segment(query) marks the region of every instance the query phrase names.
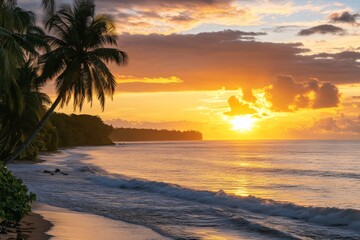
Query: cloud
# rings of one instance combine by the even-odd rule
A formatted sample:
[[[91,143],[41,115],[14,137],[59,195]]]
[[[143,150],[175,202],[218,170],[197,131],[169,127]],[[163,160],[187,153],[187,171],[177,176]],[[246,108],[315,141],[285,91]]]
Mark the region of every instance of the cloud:
[[[179,83],[183,82],[181,79],[175,76],[167,77],[160,77],[148,78],[146,77],[142,78],[138,78],[134,76],[130,75],[121,75],[117,77],[116,82],[119,83],[155,83],[164,84],[175,83]]]
[[[344,35],[346,31],[343,28],[339,27],[329,24],[322,24],[324,25],[320,25],[306,29],[301,30],[298,34],[298,35],[303,36],[307,36],[315,34],[333,34]]]
[[[118,31],[122,33],[128,32],[129,33],[164,33],[168,34],[176,32],[188,30],[202,24],[243,25],[251,24],[259,20],[257,16],[251,13],[249,9],[241,6],[234,0],[150,0],[127,0],[123,1],[105,0],[97,5],[99,12],[104,12],[116,16],[124,16],[121,18],[115,18],[117,22]]]
[[[289,111],[295,111],[302,108],[314,108],[312,109],[337,107],[340,103],[340,98],[341,96],[337,87],[333,84],[329,82],[322,82],[318,80],[313,78],[306,81],[300,82],[296,82],[292,76],[285,76],[283,75],[278,77],[278,80],[273,84],[267,88],[266,87],[267,98],[272,104],[273,110],[278,111],[284,112]]]
[[[239,88],[260,88],[271,83],[277,75],[290,75],[299,81],[305,81],[310,78],[317,78],[338,84],[360,82],[360,63],[356,61],[360,58],[360,53],[354,52],[345,52],[334,54],[323,54],[309,55],[310,50],[305,48],[299,43],[276,43],[257,41],[258,37],[265,34],[260,32],[248,32],[229,30],[224,31],[193,34],[172,34],[168,35],[158,34],[145,35],[141,34],[122,34],[119,38],[119,48],[128,52],[130,59],[129,65],[120,69],[114,66],[111,68],[115,75],[132,75],[139,79],[175,76],[184,81],[177,84],[164,84],[136,82],[119,84],[119,88],[123,91],[172,91],[195,90],[216,90],[224,87],[230,90],[235,90]],[[320,57],[326,56],[326,59]]]
[[[320,87],[318,85],[316,91],[314,91],[316,95],[315,101],[313,105],[313,108],[322,108],[337,107],[340,103],[340,94],[338,88],[334,85],[328,82],[324,82]]]
[[[356,116],[353,116],[341,114],[339,116],[329,117],[319,119],[315,122],[311,128],[312,130],[324,133],[330,133],[358,135],[360,134],[360,115]]]
[[[252,114],[257,113],[253,108],[251,108],[249,104],[245,102],[240,102],[238,98],[234,96],[231,96],[228,100],[229,108],[230,106],[230,111],[224,113],[225,115],[232,116],[248,114]]]
[[[331,54],[327,53],[323,53],[315,55],[315,57],[332,59],[341,62],[349,62],[358,61],[360,58],[360,52],[352,51],[343,51],[343,52]]]
[[[285,0],[255,0],[251,1],[247,0],[120,0],[98,0],[96,3],[97,12],[112,15],[116,21],[117,25],[117,31],[120,33],[139,33],[143,34],[158,33],[167,34],[186,31],[202,25],[209,25],[213,24],[225,26],[238,26],[261,25],[271,17],[271,24],[277,21],[276,16],[289,16],[296,13],[307,12],[311,12],[318,13],[335,5],[334,3],[325,3],[321,4],[311,3],[294,3],[297,1]],[[21,7],[25,7],[36,12],[41,20],[42,14],[40,6],[41,0],[19,0],[18,2]],[[57,5],[73,2],[66,0],[57,0]]]
[[[292,76],[286,75],[280,75],[275,82],[260,89],[253,89],[251,94],[242,94],[240,100],[234,96],[232,96],[227,100],[231,111],[224,114],[231,116],[257,113],[257,116],[267,116],[269,112],[294,112],[300,109],[314,109],[338,107],[340,103],[341,96],[337,87],[332,83],[320,81],[314,78],[301,82],[297,82]],[[261,92],[264,94],[257,94]]]
[[[354,14],[347,11],[345,11],[341,13],[334,13],[329,16],[329,19],[334,23],[348,23],[353,25],[357,24],[357,18],[359,18],[360,16],[360,14]]]

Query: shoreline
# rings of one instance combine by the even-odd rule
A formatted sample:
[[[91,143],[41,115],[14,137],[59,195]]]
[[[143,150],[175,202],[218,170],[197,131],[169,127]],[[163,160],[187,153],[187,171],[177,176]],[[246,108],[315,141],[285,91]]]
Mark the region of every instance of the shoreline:
[[[98,215],[74,211],[64,208],[57,207],[47,204],[39,202],[34,202],[30,213],[23,218],[17,227],[11,228],[7,228],[8,234],[0,234],[0,240],[13,240],[17,239],[32,240],[74,240],[78,239],[97,240],[112,240],[114,236],[121,236],[121,239],[132,240],[166,240],[169,239],[144,226],[129,223],[119,220],[114,220]],[[14,165],[23,164],[34,165],[41,164],[48,161],[40,157],[37,161],[16,160],[10,163]],[[62,151],[52,152],[41,153],[42,155],[58,153]]]
[[[55,207],[50,205],[36,202],[33,206],[32,212],[25,216],[18,227],[11,228],[7,228],[8,232],[7,234],[0,234],[0,240],[13,240],[17,239],[32,240],[47,240],[51,239],[56,240],[79,240],[83,239],[92,240],[113,240],[115,235],[121,238],[119,239],[134,240],[146,240],[150,239],[155,240],[167,240],[168,238],[162,236],[150,229],[144,226],[127,223],[122,221],[114,220],[97,215],[73,211],[63,208]]]
[[[154,231],[144,226],[132,224],[117,220],[113,220],[102,216],[86,213],[74,211],[45,204],[37,203],[34,207],[34,213],[44,217],[45,221],[51,222],[52,226],[46,233],[50,238],[39,239],[34,236],[28,239],[46,240],[44,239],[63,240],[79,240],[83,239],[90,240],[113,240],[115,236],[121,237],[118,239],[135,240],[146,240],[150,239],[155,240],[166,240],[167,238],[160,235]]]
[[[52,236],[48,234],[48,233],[53,226],[53,223],[44,218],[40,213],[31,212],[23,218],[17,227],[6,227],[7,234],[0,234],[0,240],[13,240],[17,239],[34,240],[49,240]]]

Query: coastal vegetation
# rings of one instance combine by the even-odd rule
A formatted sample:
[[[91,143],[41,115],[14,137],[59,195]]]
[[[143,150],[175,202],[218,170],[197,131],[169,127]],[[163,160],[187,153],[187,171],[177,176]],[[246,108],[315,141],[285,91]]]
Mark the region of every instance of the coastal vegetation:
[[[50,117],[45,127],[44,127],[25,151],[20,154],[17,160],[36,161],[40,152],[52,152],[56,151],[60,148],[66,147],[87,146],[110,145],[114,143],[108,138],[113,129],[112,127],[102,122],[101,117],[82,114],[80,115],[73,114],[69,115],[61,113],[53,113]]]
[[[3,224],[7,222],[19,222],[31,209],[30,204],[35,201],[36,197],[33,193],[29,193],[27,187],[23,184],[21,180],[17,178],[5,167],[0,163],[0,210],[0,224]]]
[[[114,144],[109,137],[110,133],[114,130],[111,126],[107,125],[102,121],[100,117],[96,116],[86,115],[76,115],[74,114],[68,115],[60,113],[54,113],[50,119],[51,124],[54,130],[52,135],[52,139],[54,139],[54,143],[57,143],[56,148],[63,147],[87,146],[108,145]],[[55,149],[47,149],[49,152]]]
[[[197,131],[187,131],[167,130],[147,129],[125,128],[116,128],[111,132],[110,137],[114,142],[119,141],[165,141],[198,140],[202,140],[202,134]]]
[[[90,145],[95,143],[90,136],[91,131],[97,131],[91,123],[102,121],[95,117],[86,117],[89,125],[77,126],[78,119],[83,117],[57,115],[51,116],[55,109],[66,105],[72,100],[74,109],[81,109],[85,101],[92,103],[94,94],[104,110],[106,96],[112,97],[114,93],[116,84],[115,78],[110,71],[106,64],[113,63],[120,66],[127,63],[127,53],[116,48],[117,40],[113,19],[109,15],[101,14],[95,14],[95,5],[93,0],[76,0],[73,5],[63,4],[57,11],[54,0],[43,0],[44,14],[44,29],[37,25],[35,14],[19,7],[16,0],[0,0],[0,191],[0,222],[7,221],[18,222],[30,209],[30,203],[36,198],[22,183],[20,179],[14,177],[5,165],[15,159],[30,158],[36,158],[38,152],[44,150],[55,150],[60,146],[75,146],[79,144]],[[52,105],[50,98],[40,90],[48,81],[55,81],[57,95]],[[100,135],[94,134],[98,141],[112,142]],[[108,135],[109,128],[102,128],[102,134]],[[71,133],[69,137],[63,135],[66,127],[66,134]],[[48,121],[52,117],[52,122]]]
[[[115,48],[108,47],[117,44],[117,37],[115,33],[115,25],[112,19],[109,15],[95,15],[95,3],[91,0],[77,0],[72,7],[67,4],[63,5],[57,12],[47,14],[45,22],[45,27],[48,33],[45,37],[49,50],[44,54],[38,57],[38,63],[41,67],[42,72],[38,80],[44,83],[49,80],[55,80],[57,95],[55,100],[29,136],[5,159],[5,163],[11,161],[17,158],[31,143],[40,132],[55,109],[59,106],[67,105],[72,98],[74,108],[81,110],[85,100],[91,103],[93,102],[93,95],[95,95],[100,102],[101,107],[104,109],[106,95],[111,97],[114,93],[116,84],[115,78],[107,66],[107,63],[115,63],[118,65],[122,65],[126,64],[128,58],[126,53]]]

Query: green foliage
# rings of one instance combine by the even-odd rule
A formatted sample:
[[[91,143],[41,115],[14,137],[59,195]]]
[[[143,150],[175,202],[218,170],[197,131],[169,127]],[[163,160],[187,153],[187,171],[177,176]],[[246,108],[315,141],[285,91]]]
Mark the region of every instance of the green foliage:
[[[49,96],[39,91],[40,86],[37,80],[38,78],[38,68],[34,66],[33,62],[29,61],[22,67],[18,69],[18,77],[16,80],[16,85],[11,84],[10,86],[11,92],[17,92],[14,90],[18,90],[17,97],[13,97],[9,94],[0,91],[0,118],[0,158],[3,159],[10,155],[30,134],[36,126],[43,115],[46,111],[46,107],[50,102]],[[30,159],[36,158],[37,152],[44,149],[43,145],[46,145],[40,141],[42,139],[37,139],[28,149],[27,153],[22,154]]]
[[[111,126],[104,124],[100,117],[96,116],[86,115],[74,115],[76,114],[69,115],[58,113],[54,113],[50,119],[51,123],[55,128],[59,138],[59,147],[89,146],[106,145],[113,144],[109,137],[109,136],[113,129]]]
[[[28,191],[27,187],[23,184],[21,180],[17,178],[5,167],[0,163],[0,221],[6,220],[13,222],[19,222],[26,214],[30,212],[31,208],[30,204],[36,200],[36,195]]]

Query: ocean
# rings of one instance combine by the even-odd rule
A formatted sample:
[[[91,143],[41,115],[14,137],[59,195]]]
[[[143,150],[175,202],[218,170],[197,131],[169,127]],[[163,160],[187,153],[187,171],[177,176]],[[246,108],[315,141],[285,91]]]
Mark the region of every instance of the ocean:
[[[297,141],[197,141],[175,142],[131,142],[101,147],[82,147],[62,150],[55,154],[45,154],[40,157],[46,161],[39,164],[11,164],[10,169],[28,185],[30,190],[37,194],[39,202],[82,212],[90,213],[149,227],[163,236],[172,239],[230,239],[360,239],[360,141]],[[70,175],[44,173],[44,169],[53,171],[57,168]]]

